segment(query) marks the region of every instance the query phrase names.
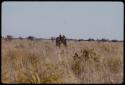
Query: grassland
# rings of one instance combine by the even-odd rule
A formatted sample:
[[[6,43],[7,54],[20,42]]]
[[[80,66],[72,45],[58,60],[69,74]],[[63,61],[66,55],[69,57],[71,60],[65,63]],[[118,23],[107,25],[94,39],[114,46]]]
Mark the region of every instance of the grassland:
[[[55,42],[53,42],[49,40],[36,40],[32,41],[28,40],[16,40],[9,41],[3,40],[2,41],[2,45],[1,50],[2,52],[1,57],[1,61],[2,63],[1,68],[2,72],[1,73],[1,77],[2,83],[34,83],[38,84],[45,83],[56,83],[60,84],[65,83],[84,83],[82,84],[90,83],[88,84],[95,83],[110,83],[108,84],[117,83],[122,83],[123,81],[123,42],[102,42],[90,41],[92,42],[84,41],[79,42],[77,41],[68,41],[68,46],[66,49],[63,45],[59,48],[55,46]]]

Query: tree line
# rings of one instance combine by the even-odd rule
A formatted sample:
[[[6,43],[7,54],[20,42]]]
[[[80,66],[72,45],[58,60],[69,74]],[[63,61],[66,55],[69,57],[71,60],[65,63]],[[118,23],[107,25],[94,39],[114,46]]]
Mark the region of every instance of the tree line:
[[[122,42],[124,41],[113,39],[114,40],[104,39],[106,38],[99,39],[95,39],[91,38],[87,39],[74,39],[66,38],[68,42],[69,41],[71,40],[72,41],[80,41],[78,42],[83,41],[97,41],[110,42]],[[33,36],[29,36],[24,38],[24,37],[19,36],[18,38],[15,38],[11,35],[6,35],[4,38],[3,36],[0,38],[8,40],[17,39],[24,40],[22,39],[34,40],[38,40],[36,39],[41,40],[46,38],[37,38]],[[53,41],[56,40],[56,37],[50,37],[52,38],[48,38]]]

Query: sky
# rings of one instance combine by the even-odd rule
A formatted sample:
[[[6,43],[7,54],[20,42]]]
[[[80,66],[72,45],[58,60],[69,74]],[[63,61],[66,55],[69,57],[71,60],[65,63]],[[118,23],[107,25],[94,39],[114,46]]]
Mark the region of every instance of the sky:
[[[49,38],[53,36],[55,37],[61,34],[65,35],[67,38],[82,39],[87,39],[91,38],[96,39],[103,39],[101,38],[110,39],[123,40],[123,28],[124,24],[123,23],[124,19],[123,15],[124,11],[124,6],[122,2],[95,2],[75,2],[48,2],[22,2],[17,1],[19,2],[14,1],[8,2],[10,1],[4,1],[2,4],[2,36],[11,35],[15,37],[23,36],[22,37],[32,36],[40,38]]]

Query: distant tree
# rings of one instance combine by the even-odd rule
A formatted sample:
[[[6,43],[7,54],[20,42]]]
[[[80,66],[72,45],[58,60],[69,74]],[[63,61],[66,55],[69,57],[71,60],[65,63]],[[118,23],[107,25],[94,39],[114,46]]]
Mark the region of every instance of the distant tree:
[[[94,41],[94,39],[90,38],[89,37],[88,41]]]
[[[32,40],[36,39],[32,36],[28,36],[27,39]]]
[[[66,48],[67,46],[67,40],[65,36],[66,35],[58,35],[60,36],[56,37],[56,47],[57,45],[60,49],[61,44],[63,44]]]
[[[112,42],[118,42],[118,40],[112,40]]]
[[[6,39],[7,37],[7,40],[12,40],[13,36],[9,35],[7,35]]]
[[[105,42],[109,40],[107,39],[102,38],[101,42],[102,41]]]

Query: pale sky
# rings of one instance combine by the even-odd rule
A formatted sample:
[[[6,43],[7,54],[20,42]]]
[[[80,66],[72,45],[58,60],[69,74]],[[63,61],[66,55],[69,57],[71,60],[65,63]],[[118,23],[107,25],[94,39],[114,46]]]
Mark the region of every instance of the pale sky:
[[[66,37],[80,39],[78,38],[86,39],[90,38],[99,39],[105,38],[108,39],[112,39],[123,40],[123,16],[124,6],[122,2],[95,2],[75,2],[48,2],[44,2],[46,1],[40,2],[19,2],[14,2],[4,1],[2,4],[2,36],[11,35],[15,37],[19,37],[20,36],[25,37],[30,36],[46,38],[50,38],[52,36],[58,36],[60,33],[65,35]]]

